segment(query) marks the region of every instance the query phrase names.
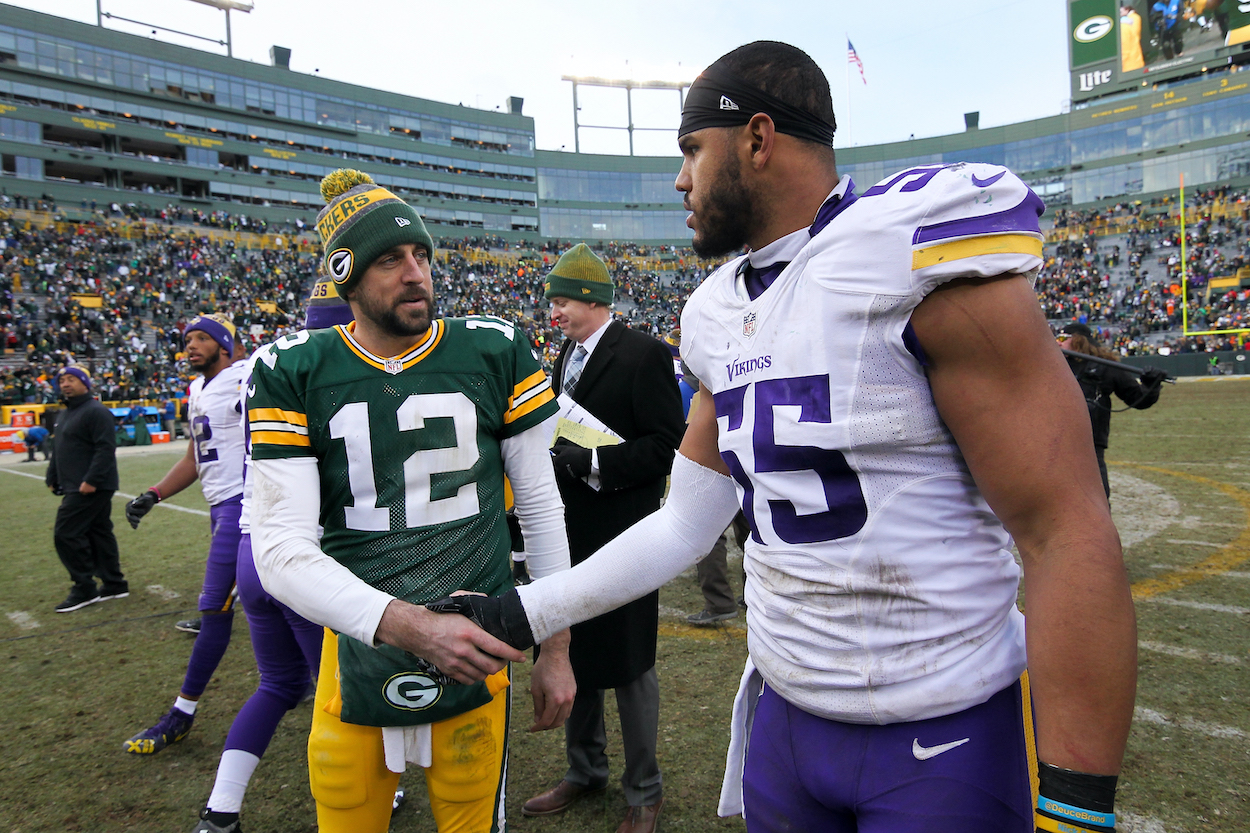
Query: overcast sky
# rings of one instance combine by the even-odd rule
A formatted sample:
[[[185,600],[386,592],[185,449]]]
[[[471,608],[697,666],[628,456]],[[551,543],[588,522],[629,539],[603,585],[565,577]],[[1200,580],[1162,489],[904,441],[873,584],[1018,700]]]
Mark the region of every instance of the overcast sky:
[[[400,93],[490,110],[506,108],[507,96],[523,96],[525,114],[535,118],[538,148],[573,150],[572,93],[562,74],[592,74],[626,78],[631,68],[647,76],[693,74],[732,48],[755,39],[785,40],[807,51],[828,75],[839,124],[836,148],[962,132],[964,112],[980,110],[982,128],[1061,113],[1068,97],[1066,4],[1053,0],[894,0],[890,2],[787,0],[576,2],[572,0],[453,0],[441,4],[397,0],[256,0],[252,14],[231,13],[235,57],[267,64],[273,43],[292,48],[292,70]],[[104,12],[224,40],[224,13],[186,0],[101,0]],[[676,156],[674,131],[680,117],[676,92],[647,91],[634,93],[634,125],[668,129],[664,132],[636,132],[636,153]],[[626,124],[625,91],[579,88],[582,124]],[[97,0],[9,0],[12,4],[95,24]],[[582,152],[626,153],[627,141],[624,131],[582,130]],[[224,47],[160,32],[159,39],[225,54]],[[867,86],[847,60],[848,35],[863,60]],[[106,19],[106,28],[150,36],[151,28]]]

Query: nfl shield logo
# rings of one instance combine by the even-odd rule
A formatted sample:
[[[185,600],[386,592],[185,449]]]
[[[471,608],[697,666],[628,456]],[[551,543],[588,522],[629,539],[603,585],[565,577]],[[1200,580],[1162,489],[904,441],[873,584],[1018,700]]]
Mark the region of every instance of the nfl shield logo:
[[[396,359],[387,359],[384,363],[384,368],[386,372],[392,375],[396,375],[402,372],[403,368],[403,361]]]
[[[743,321],[743,326],[742,330],[744,336],[749,337],[753,335],[756,329],[757,313],[753,311],[745,315]]]

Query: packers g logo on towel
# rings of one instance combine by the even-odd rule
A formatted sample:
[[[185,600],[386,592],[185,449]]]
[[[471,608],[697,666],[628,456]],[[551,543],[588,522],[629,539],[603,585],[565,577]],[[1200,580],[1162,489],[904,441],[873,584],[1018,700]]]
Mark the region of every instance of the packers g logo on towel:
[[[349,278],[352,272],[353,260],[353,252],[347,248],[340,248],[330,253],[326,259],[326,266],[336,284],[342,284]]]
[[[419,673],[403,673],[392,676],[386,683],[383,689],[384,697],[389,704],[397,708],[412,711],[421,711],[435,704],[440,698],[443,690],[441,685],[429,676]]]

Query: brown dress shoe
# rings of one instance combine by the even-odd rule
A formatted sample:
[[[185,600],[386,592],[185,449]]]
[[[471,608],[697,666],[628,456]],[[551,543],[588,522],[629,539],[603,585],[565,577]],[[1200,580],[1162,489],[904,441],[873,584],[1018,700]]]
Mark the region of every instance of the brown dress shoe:
[[[603,792],[607,785],[595,787],[577,785],[563,779],[554,788],[526,801],[521,810],[523,816],[531,817],[551,815],[561,813],[578,800],[588,795]]]
[[[658,818],[663,803],[663,799],[652,805],[638,806],[629,806],[624,820],[618,828],[616,833],[652,833],[656,830]]]

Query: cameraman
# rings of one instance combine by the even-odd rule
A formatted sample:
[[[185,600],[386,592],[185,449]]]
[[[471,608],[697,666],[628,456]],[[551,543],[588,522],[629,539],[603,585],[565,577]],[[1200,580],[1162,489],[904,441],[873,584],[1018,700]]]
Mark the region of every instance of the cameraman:
[[[1104,452],[1108,446],[1112,408],[1111,397],[1112,392],[1129,407],[1143,410],[1151,407],[1158,399],[1162,382],[1167,376],[1165,371],[1149,367],[1144,368],[1139,382],[1129,370],[1119,370],[1094,362],[1066,355],[1067,361],[1075,376],[1086,399],[1092,426],[1094,445],[1104,488],[1109,500],[1110,492]],[[1063,328],[1059,337],[1059,345],[1064,349],[1102,359],[1119,361],[1119,356],[1100,345],[1086,325],[1072,322]]]

